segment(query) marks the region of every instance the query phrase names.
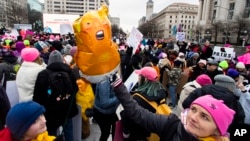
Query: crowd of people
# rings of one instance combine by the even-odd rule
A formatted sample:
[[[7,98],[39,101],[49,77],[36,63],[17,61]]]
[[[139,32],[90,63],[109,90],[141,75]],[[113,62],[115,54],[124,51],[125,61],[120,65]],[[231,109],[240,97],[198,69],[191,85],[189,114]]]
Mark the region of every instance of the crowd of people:
[[[119,120],[116,111],[120,103],[125,109],[120,113],[123,126],[123,139],[130,141],[146,141],[152,132],[158,134],[161,140],[188,141],[195,140],[229,140],[231,131],[234,125],[250,125],[250,93],[249,89],[250,75],[250,63],[247,58],[250,53],[250,46],[246,46],[246,51],[244,55],[229,59],[218,60],[212,56],[213,47],[208,40],[203,46],[194,42],[176,41],[172,39],[158,40],[144,39],[133,53],[133,47],[128,46],[125,39],[121,39],[117,49],[120,55],[120,71],[102,82],[94,84],[88,83],[81,75],[74,59],[77,48],[74,37],[70,35],[59,36],[61,35],[45,34],[47,35],[36,35],[31,39],[24,39],[21,35],[16,39],[2,38],[2,43],[0,49],[0,78],[1,82],[0,109],[1,114],[0,125],[0,141],[11,141],[18,140],[22,141],[37,140],[60,140],[73,141],[73,135],[72,118],[78,113],[77,104],[81,106],[82,112],[82,140],[90,136],[90,116],[99,125],[101,132],[100,141],[107,141],[110,134],[115,137],[116,122]],[[56,97],[52,100],[53,96],[52,83],[52,72],[59,72],[70,77],[65,87],[69,87],[68,94]],[[156,115],[156,110],[143,100],[140,96],[132,95],[136,93],[151,101],[156,101],[159,105],[163,98],[166,103],[174,112],[168,115]],[[8,86],[8,81],[15,81],[20,102],[11,107],[5,90]],[[124,83],[134,71],[139,75],[138,82],[132,90],[128,91]],[[58,134],[58,127],[62,127],[63,134]],[[60,105],[54,104],[61,101]]]

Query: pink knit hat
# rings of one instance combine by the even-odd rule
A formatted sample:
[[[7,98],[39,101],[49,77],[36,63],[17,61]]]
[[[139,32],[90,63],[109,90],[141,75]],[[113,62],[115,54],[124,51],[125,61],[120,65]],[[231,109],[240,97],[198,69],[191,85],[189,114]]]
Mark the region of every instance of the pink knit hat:
[[[199,65],[199,63],[203,63],[205,66],[207,62],[208,61],[201,59],[200,59],[198,63]]]
[[[230,124],[231,124],[234,117],[235,111],[234,111],[226,106],[222,100],[219,100],[214,98],[210,95],[204,95],[206,96],[202,96],[193,101],[191,105],[196,104],[202,107],[208,111],[212,117],[217,126],[218,130],[219,130],[221,135],[225,135]]]
[[[207,85],[212,84],[212,80],[211,79],[208,75],[204,74],[199,75],[196,79],[196,82],[200,84],[202,86],[203,86]]]
[[[40,54],[38,50],[35,48],[25,48],[23,49],[22,49],[21,53],[21,57],[24,61],[28,62],[32,62],[37,59]]]
[[[156,81],[157,79],[157,73],[155,69],[151,67],[143,67],[143,68],[139,70],[135,70],[135,73],[143,76],[147,79],[152,81]]]

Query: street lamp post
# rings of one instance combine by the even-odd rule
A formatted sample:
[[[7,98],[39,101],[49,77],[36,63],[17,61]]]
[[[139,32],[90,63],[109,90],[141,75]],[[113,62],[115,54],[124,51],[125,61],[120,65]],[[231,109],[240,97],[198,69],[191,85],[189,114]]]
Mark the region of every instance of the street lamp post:
[[[244,34],[243,37],[242,47],[244,48],[245,46],[246,37],[247,33],[247,30],[244,30],[243,33]]]

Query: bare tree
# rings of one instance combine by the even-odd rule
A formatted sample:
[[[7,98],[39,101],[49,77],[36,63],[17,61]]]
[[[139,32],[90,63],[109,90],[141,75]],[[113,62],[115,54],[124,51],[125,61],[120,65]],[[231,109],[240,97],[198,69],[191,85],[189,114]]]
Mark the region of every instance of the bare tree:
[[[236,18],[235,19],[236,23],[235,21],[236,25],[235,23],[235,29],[237,29],[237,44],[240,44],[241,37],[240,39],[243,30],[247,29],[247,24],[248,24],[243,15],[243,13],[239,13],[241,14],[235,16]],[[248,40],[247,38],[246,42]]]
[[[143,35],[144,36],[150,38],[150,35],[152,37],[153,36],[154,28],[155,25],[150,22],[147,22],[143,24],[138,27],[138,29]]]
[[[122,28],[119,28],[118,25],[114,24],[110,25],[113,27],[111,27],[112,31],[112,36],[126,35],[125,34],[125,33]]]
[[[216,46],[218,39],[217,41],[218,35],[220,31],[223,26],[222,22],[220,21],[213,20],[211,26],[213,27],[211,29],[214,36],[214,43]]]
[[[42,25],[42,21],[41,23],[42,19],[42,14],[41,12],[34,9],[31,10],[30,5],[28,5],[28,23],[29,23],[33,25],[33,30],[38,31],[38,32],[42,30],[43,26]]]
[[[23,20],[27,18],[27,9],[26,9],[19,4],[18,5],[17,1],[9,1],[8,0],[11,11],[10,12],[12,16],[10,17],[11,21],[11,25],[18,23],[22,23]]]

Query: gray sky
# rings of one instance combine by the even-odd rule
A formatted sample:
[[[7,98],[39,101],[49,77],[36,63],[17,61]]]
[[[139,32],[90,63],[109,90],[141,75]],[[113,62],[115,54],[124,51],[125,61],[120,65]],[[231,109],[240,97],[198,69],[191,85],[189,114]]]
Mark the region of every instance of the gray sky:
[[[110,4],[109,8],[109,12],[112,17],[119,17],[120,19],[120,24],[121,28],[125,31],[131,31],[132,27],[137,27],[138,25],[138,21],[144,16],[146,16],[146,4],[148,0],[109,0]],[[199,4],[199,0],[153,0],[154,2],[154,13],[157,13],[162,10],[167,6],[173,3],[178,2],[183,2],[193,4]]]

